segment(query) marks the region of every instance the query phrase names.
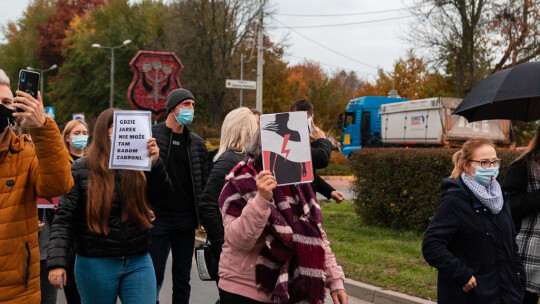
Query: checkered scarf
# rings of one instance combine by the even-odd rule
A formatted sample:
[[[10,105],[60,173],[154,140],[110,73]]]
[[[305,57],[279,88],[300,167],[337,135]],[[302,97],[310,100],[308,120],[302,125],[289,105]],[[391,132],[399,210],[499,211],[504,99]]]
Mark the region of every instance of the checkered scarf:
[[[493,179],[489,186],[487,188],[479,183],[475,178],[464,172],[461,175],[461,177],[466,186],[470,189],[478,200],[491,211],[492,214],[498,214],[502,210],[504,202],[501,188],[497,180]]]
[[[271,206],[271,213],[261,236],[266,244],[259,254],[256,267],[256,282],[261,290],[270,295],[273,303],[323,303],[325,295],[325,251],[321,231],[322,216],[319,204],[309,184],[298,184],[294,185],[277,187],[273,192],[275,206]],[[257,193],[256,178],[261,169],[251,158],[247,157],[226,176],[226,182],[219,199],[219,205],[222,211],[232,216],[239,217],[249,200],[255,197]]]
[[[540,290],[540,213],[537,212],[526,217],[522,220],[521,227],[516,239],[522,261],[525,267],[526,277],[526,284],[525,289],[530,292],[538,294]],[[536,173],[540,171],[540,163],[534,162],[532,156],[527,156],[527,178],[528,182],[527,187],[527,192],[532,192],[540,188],[540,183]]]

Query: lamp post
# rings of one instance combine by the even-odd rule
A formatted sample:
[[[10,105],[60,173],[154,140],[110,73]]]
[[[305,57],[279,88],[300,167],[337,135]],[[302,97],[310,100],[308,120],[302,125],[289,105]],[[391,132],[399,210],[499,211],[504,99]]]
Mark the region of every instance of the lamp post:
[[[42,99],[43,105],[45,100],[44,93],[44,75],[45,73],[55,69],[57,68],[57,64],[54,64],[47,69],[39,69],[31,67],[27,67],[27,70],[35,71],[40,73],[40,91]]]
[[[132,40],[125,40],[121,45],[117,46],[109,47],[111,46],[100,46],[102,45],[96,43],[92,44],[92,47],[96,48],[109,49],[111,50],[111,64],[110,85],[110,108],[114,107],[113,106],[113,102],[114,82],[114,50],[125,46],[132,42],[130,41]]]

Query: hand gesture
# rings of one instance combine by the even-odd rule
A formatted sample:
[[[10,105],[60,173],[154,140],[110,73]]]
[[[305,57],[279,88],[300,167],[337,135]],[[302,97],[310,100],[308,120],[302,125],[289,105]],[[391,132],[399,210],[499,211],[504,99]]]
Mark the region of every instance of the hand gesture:
[[[199,234],[202,236],[206,236],[207,234],[204,227],[202,226],[204,225],[199,224],[198,229]]]
[[[310,140],[312,142],[317,140],[318,139],[322,138],[326,138],[325,134],[324,133],[321,129],[316,126],[315,125],[313,121],[311,122],[312,126],[313,130],[314,130],[313,134],[309,134]]]
[[[348,296],[345,290],[341,289],[340,290],[336,290],[331,292],[331,296],[334,304],[347,304],[348,302]]]
[[[149,140],[148,138],[147,144],[148,156],[151,157],[152,161],[152,165],[154,165],[157,161],[159,157],[159,149],[157,145],[156,140],[155,138],[150,138]]]
[[[17,112],[12,115],[17,118],[20,117],[25,118],[27,122],[29,127],[40,127],[44,125],[46,120],[43,108],[42,100],[39,90],[38,93],[37,100],[27,93],[20,91],[16,91],[17,97],[14,98],[14,102],[12,105],[16,108],[21,110],[24,112]]]
[[[49,271],[49,275],[48,278],[50,283],[58,289],[64,289],[61,287],[66,285],[67,277],[67,276],[66,272],[64,268],[54,268]]]
[[[273,190],[277,187],[277,183],[275,178],[270,171],[261,171],[258,175],[256,185],[257,183],[258,192],[265,200],[269,201],[272,199],[273,195]]]
[[[463,291],[467,293],[468,292],[477,286],[475,277],[473,276],[472,276],[468,283],[463,286],[462,289]]]
[[[337,191],[333,191],[332,193],[331,191],[331,198],[335,200],[338,204],[342,202],[345,198],[343,194],[343,193]]]

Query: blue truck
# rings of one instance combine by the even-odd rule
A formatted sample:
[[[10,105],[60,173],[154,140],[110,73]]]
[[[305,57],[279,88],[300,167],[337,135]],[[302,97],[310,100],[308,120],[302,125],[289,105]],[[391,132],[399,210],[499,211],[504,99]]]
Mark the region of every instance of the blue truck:
[[[390,97],[370,96],[366,96],[350,100],[346,108],[344,113],[340,114],[339,119],[338,127],[343,131],[341,139],[342,149],[342,153],[348,157],[350,156],[350,153],[366,145],[375,132],[381,133],[381,118],[379,114],[380,105],[405,101],[409,99]]]

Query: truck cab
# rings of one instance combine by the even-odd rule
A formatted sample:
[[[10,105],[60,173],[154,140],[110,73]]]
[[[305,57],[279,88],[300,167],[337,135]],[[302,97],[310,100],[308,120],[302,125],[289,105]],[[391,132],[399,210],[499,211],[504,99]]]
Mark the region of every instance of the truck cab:
[[[409,99],[389,97],[367,96],[350,100],[344,112],[339,116],[339,127],[343,132],[341,139],[342,149],[342,153],[348,157],[350,156],[350,153],[367,145],[368,141],[372,137],[374,132],[381,132],[381,118],[379,114],[380,105],[385,104],[406,101]]]

